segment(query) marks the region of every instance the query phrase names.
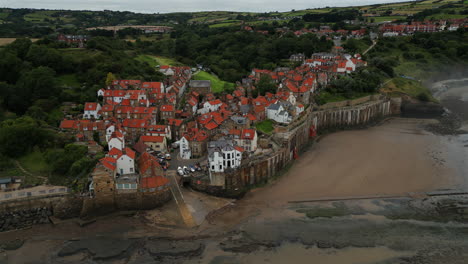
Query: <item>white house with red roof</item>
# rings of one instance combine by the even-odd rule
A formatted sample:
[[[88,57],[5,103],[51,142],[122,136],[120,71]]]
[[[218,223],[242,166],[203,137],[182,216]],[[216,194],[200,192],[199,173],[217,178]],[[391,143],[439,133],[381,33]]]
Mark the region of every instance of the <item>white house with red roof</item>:
[[[122,151],[125,147],[125,141],[124,136],[121,132],[117,131],[116,131],[112,133],[110,138],[108,142],[108,148],[111,149],[116,148]]]
[[[155,151],[162,152],[166,152],[167,150],[167,144],[166,137],[162,136],[141,136],[140,138],[140,142],[142,142],[150,148]]]
[[[215,112],[219,110],[223,103],[220,99],[218,99],[214,100],[208,101],[203,104],[203,108],[199,109],[198,112],[200,114],[205,114],[211,112]]]
[[[117,174],[123,175],[130,174],[134,174],[135,172],[135,151],[131,150],[130,148],[126,147],[116,159],[117,164],[116,169],[117,167]]]
[[[94,118],[96,119],[100,118],[101,114],[101,106],[99,103],[91,102],[86,102],[84,108],[84,113],[83,118],[86,119]]]

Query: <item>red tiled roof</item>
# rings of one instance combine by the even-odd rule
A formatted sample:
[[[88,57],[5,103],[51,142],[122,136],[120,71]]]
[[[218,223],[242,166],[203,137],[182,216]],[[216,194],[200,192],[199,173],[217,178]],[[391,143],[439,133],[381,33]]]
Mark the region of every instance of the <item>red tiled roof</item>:
[[[218,127],[218,123],[217,125],[214,121],[211,121],[211,122],[205,125],[205,128],[209,130],[211,130],[217,127]]]
[[[162,143],[164,141],[164,137],[162,136],[141,136],[140,139],[141,141],[146,142],[158,142]]]
[[[61,120],[60,128],[65,129],[70,129],[74,128],[75,124],[75,120],[63,120],[62,122]]]
[[[245,150],[242,148],[238,146],[236,146],[233,148],[240,152],[244,152]]]
[[[160,111],[165,112],[170,112],[174,111],[174,106],[172,105],[162,105],[160,109]]]
[[[168,119],[169,125],[181,126],[181,125],[183,122],[183,120],[179,119]]]
[[[211,105],[215,105],[222,104],[222,101],[219,99],[217,99],[215,100],[207,102]]]
[[[154,169],[156,167],[160,168],[161,167],[156,158],[150,154],[146,152],[143,152],[138,161],[138,165],[140,173],[145,173],[150,167]]]
[[[229,135],[240,136],[241,134],[241,130],[237,129],[232,129],[229,131]]]
[[[113,156],[121,157],[120,156],[122,155],[122,151],[117,148],[112,148],[108,153],[108,155]]]
[[[138,128],[146,128],[147,124],[146,120],[144,119],[124,119],[122,123],[123,127]]]
[[[125,149],[125,154],[130,157],[130,158],[135,159],[135,151],[134,151],[131,149],[127,147]]]
[[[85,108],[83,108],[87,111],[96,111],[97,109],[98,104],[96,103],[88,102],[86,103],[85,104]]]
[[[142,88],[147,89],[161,89],[162,85],[162,83],[160,82],[145,82],[142,84]]]
[[[162,176],[155,176],[153,177],[145,177],[141,179],[141,188],[146,189],[155,188],[167,185],[169,184],[169,180],[166,178]]]
[[[242,132],[241,138],[244,139],[253,140],[255,136],[255,130],[253,129],[243,129]]]
[[[247,113],[247,118],[252,121],[254,121],[258,119],[253,115],[249,113],[248,115]]]
[[[116,169],[116,159],[109,157],[105,157],[99,160],[102,165],[109,169],[113,171]]]
[[[114,110],[114,106],[109,104],[107,104],[103,106],[101,110],[104,112],[112,112]]]

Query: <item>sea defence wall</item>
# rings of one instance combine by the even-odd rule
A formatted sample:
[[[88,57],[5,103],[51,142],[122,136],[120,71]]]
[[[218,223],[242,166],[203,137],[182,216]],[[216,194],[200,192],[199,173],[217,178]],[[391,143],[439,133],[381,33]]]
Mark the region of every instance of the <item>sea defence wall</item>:
[[[267,140],[276,142],[277,148],[264,154],[255,156],[251,156],[243,162],[241,168],[211,175],[211,182],[213,182],[213,178],[217,178],[216,182],[224,182],[224,186],[213,186],[208,182],[198,181],[192,181],[191,185],[197,190],[220,196],[225,196],[234,197],[243,193],[250,188],[258,186],[279,175],[283,169],[287,168],[294,160],[297,154],[312,142],[313,142],[317,135],[327,133],[336,130],[364,127],[376,122],[388,116],[400,114],[401,102],[401,98],[387,98],[379,96],[369,96],[369,97],[348,101],[342,104],[337,104],[314,108],[310,107],[298,118],[287,126],[276,126],[273,135]]]
[[[88,197],[84,198],[80,214],[81,217],[87,217],[106,214],[114,211],[123,210],[147,210],[159,207],[163,205],[172,199],[170,188],[168,187],[161,190],[156,190],[152,192],[145,192],[137,191],[125,193],[116,193],[111,195],[106,199],[97,199],[93,197]]]

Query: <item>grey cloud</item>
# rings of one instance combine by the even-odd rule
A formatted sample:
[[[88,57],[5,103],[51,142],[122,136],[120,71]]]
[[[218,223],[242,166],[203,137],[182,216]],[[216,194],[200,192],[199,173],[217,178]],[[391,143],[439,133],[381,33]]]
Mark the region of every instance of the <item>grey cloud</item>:
[[[202,0],[198,1],[182,0],[134,0],[122,1],[100,0],[95,1],[87,0],[0,0],[0,7],[25,8],[65,9],[80,10],[102,10],[106,9],[111,10],[132,11],[146,13],[154,13],[208,11],[248,11],[255,12],[278,11],[288,11],[292,9],[298,9],[315,8],[329,6],[351,6],[395,2],[399,0],[340,0],[336,1],[326,0],[298,0],[294,1],[276,0]]]

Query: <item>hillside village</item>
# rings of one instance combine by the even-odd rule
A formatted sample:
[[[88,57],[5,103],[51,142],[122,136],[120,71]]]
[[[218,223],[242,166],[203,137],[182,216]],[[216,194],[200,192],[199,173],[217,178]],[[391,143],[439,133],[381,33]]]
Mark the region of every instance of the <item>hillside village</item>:
[[[211,90],[211,81],[191,80],[193,71],[188,67],[159,66],[159,71],[166,76],[164,82],[150,82],[142,80],[114,80],[106,87],[97,92],[95,102],[87,102],[81,115],[63,120],[59,128],[73,136],[78,143],[88,145],[90,149],[99,147],[99,143],[105,147],[106,156],[99,161],[90,177],[89,191],[91,196],[98,195],[134,192],[157,192],[166,188],[169,183],[165,173],[169,170],[177,171],[182,178],[189,177],[195,170],[200,177],[208,177],[211,185],[224,185],[210,175],[238,169],[245,160],[261,154],[269,148],[268,144],[259,144],[260,135],[269,131],[258,131],[257,125],[266,122],[278,126],[287,126],[299,118],[310,105],[314,104],[313,98],[318,89],[339,76],[349,74],[368,64],[358,54],[346,54],[343,48],[336,46],[328,53],[315,53],[308,59],[302,54],[292,55],[291,61],[300,62],[300,66],[291,69],[283,67],[273,70],[253,69],[250,75],[240,81],[232,94],[215,95]],[[275,84],[276,91],[254,97],[258,92],[256,86],[264,76],[268,78]]]

